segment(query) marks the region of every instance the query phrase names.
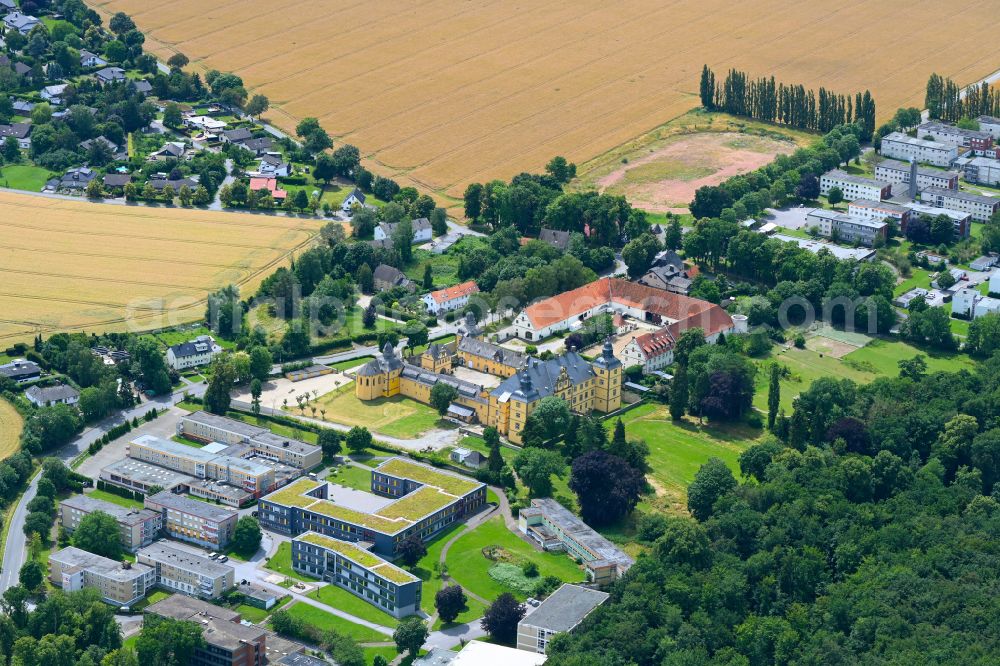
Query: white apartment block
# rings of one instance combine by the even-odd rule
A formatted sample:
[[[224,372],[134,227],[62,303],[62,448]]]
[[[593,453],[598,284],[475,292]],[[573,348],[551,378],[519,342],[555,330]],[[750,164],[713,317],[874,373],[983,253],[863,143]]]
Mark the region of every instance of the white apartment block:
[[[966,181],[977,184],[992,186],[1000,185],[1000,160],[988,157],[979,156],[981,157],[963,158],[958,160],[957,164],[961,166]]]
[[[928,187],[940,187],[948,189],[957,189],[959,185],[959,179],[960,173],[956,171],[946,171],[918,165],[917,172],[917,188],[922,189]],[[889,159],[884,159],[875,166],[875,179],[883,181],[908,184],[910,180],[910,165],[906,162]]]
[[[206,548],[220,549],[225,547],[232,537],[238,517],[235,510],[184,497],[167,490],[145,498],[145,508],[161,513],[164,531],[171,537],[193,543]]]
[[[150,567],[155,571],[157,585],[166,589],[192,596],[210,599],[217,599],[235,586],[235,571],[233,567],[161,542],[158,542],[137,551],[137,562]]]
[[[840,189],[845,200],[868,199],[880,200],[891,197],[891,182],[877,180],[849,174],[839,169],[834,169],[822,175],[820,182],[820,194],[827,197],[831,189],[835,187]]]
[[[132,509],[84,495],[74,495],[59,503],[59,514],[62,527],[69,533],[73,533],[85,516],[98,511],[112,516],[118,523],[123,547],[130,552],[153,542],[159,535],[162,525],[162,518],[159,513],[148,509]]]
[[[118,606],[129,606],[144,598],[148,592],[155,584],[155,571],[150,567],[140,563],[118,562],[72,546],[50,554],[49,563],[49,580],[67,592],[90,588],[97,589],[105,602]]]
[[[850,202],[848,209],[848,213],[852,218],[873,221],[884,221],[888,219],[894,219],[902,229],[910,215],[910,210],[900,205],[884,201],[862,200]]]
[[[928,140],[935,140],[941,142],[974,149],[985,149],[992,145],[993,138],[988,132],[962,129],[956,126],[936,121],[930,121],[917,126],[917,138]]]
[[[971,288],[959,289],[954,293],[952,303],[952,315],[970,319],[975,319],[991,313],[1000,312],[1000,299],[982,295],[975,289]]]
[[[988,221],[993,214],[1000,208],[1000,198],[973,194],[956,190],[949,190],[937,188],[926,188],[921,193],[921,202],[937,207],[970,214],[972,219],[983,222]]]
[[[1000,118],[985,115],[977,118],[980,127],[980,131],[987,133],[995,139],[1000,139]]]
[[[818,228],[820,235],[849,244],[858,244],[870,247],[874,246],[880,238],[883,242],[887,237],[887,224],[881,219],[869,219],[865,217],[857,217],[824,209],[816,209],[807,214],[807,223]]]
[[[949,167],[958,156],[958,147],[954,144],[918,139],[899,132],[894,132],[882,138],[880,151],[883,156],[899,160],[908,161],[912,158],[919,162],[941,167]]]

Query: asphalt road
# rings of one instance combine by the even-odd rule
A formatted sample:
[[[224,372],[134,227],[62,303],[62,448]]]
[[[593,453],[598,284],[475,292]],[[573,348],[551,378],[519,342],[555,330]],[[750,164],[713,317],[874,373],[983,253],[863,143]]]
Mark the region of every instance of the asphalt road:
[[[117,425],[141,417],[152,408],[164,409],[180,401],[185,391],[193,395],[201,395],[204,391],[204,386],[195,385],[186,387],[170,396],[147,400],[132,409],[113,415],[81,433],[76,439],[49,455],[60,459],[67,464],[88,448],[89,445]],[[19,571],[27,559],[26,542],[23,527],[27,512],[27,506],[35,496],[37,491],[37,484],[40,474],[35,474],[12,515],[0,575],[0,593],[17,584]]]

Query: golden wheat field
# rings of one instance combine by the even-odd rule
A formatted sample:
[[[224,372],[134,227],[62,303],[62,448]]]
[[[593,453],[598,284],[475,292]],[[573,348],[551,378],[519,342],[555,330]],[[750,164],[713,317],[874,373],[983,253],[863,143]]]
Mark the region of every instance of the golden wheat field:
[[[0,399],[0,460],[4,460],[12,455],[18,450],[20,442],[19,439],[23,424],[23,419],[12,404],[1,398]]]
[[[289,260],[290,254],[310,243],[318,226],[315,221],[255,215],[179,209],[105,205],[30,196],[0,190],[0,323],[0,344],[4,345],[53,331],[147,329],[187,322],[202,316],[207,292],[230,283],[252,290],[277,266]]]
[[[925,80],[933,70],[966,84],[999,68],[994,50],[999,0],[977,0],[951,5],[929,0],[847,0],[839,2],[768,0],[538,0],[421,0],[403,3],[391,0],[177,0],[168,4],[137,0],[87,0],[106,16],[119,10],[130,14],[147,35],[146,46],[163,60],[180,50],[198,67],[232,71],[243,77],[248,87],[269,97],[274,108],[265,117],[287,129],[304,116],[316,116],[337,139],[358,145],[369,164],[379,172],[455,198],[467,183],[538,169],[555,153],[583,163],[685,112],[697,104],[698,76],[704,62],[723,74],[729,67],[844,92],[872,88],[883,119],[901,105],[921,105]]]

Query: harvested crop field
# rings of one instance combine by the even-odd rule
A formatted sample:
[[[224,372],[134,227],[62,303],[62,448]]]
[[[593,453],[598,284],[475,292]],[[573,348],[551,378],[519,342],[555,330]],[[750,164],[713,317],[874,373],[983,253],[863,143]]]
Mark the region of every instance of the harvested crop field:
[[[180,0],[166,4],[143,0],[89,0],[106,17],[119,10],[130,14],[147,36],[145,45],[163,61],[176,51],[185,53],[196,67],[236,72],[252,91],[267,94],[274,108],[266,117],[287,130],[304,116],[316,116],[336,138],[357,145],[375,171],[457,199],[468,182],[509,177],[523,170],[538,170],[556,153],[581,164],[697,106],[698,73],[705,62],[721,73],[734,66],[750,73],[845,93],[871,87],[883,120],[901,105],[921,106],[926,78],[934,70],[963,84],[976,81],[998,67],[990,48],[955,48],[955,43],[990,44],[996,38],[995,1],[974,0],[941,13],[940,3],[904,1],[826,3],[759,0],[737,3],[726,0],[623,0],[548,0],[531,4],[507,0],[425,0],[414,4],[379,0],[337,3],[301,0]]]
[[[20,443],[20,437],[23,424],[23,420],[13,405],[3,399],[0,399],[0,460],[4,460],[12,455],[18,450]]]
[[[209,211],[96,204],[39,197],[0,191],[0,233],[5,239],[0,251],[0,343],[5,344],[56,331],[144,330],[188,322],[203,316],[206,293],[228,284],[239,284],[248,292],[295,251],[309,244],[318,226],[314,221]]]

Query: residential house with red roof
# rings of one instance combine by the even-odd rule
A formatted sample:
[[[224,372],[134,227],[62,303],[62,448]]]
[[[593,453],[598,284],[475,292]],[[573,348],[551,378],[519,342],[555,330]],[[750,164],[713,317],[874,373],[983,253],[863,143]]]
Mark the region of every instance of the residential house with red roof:
[[[472,295],[479,292],[479,288],[474,281],[468,281],[454,286],[434,291],[422,297],[429,313],[436,315],[445,312],[456,310],[465,306]]]

